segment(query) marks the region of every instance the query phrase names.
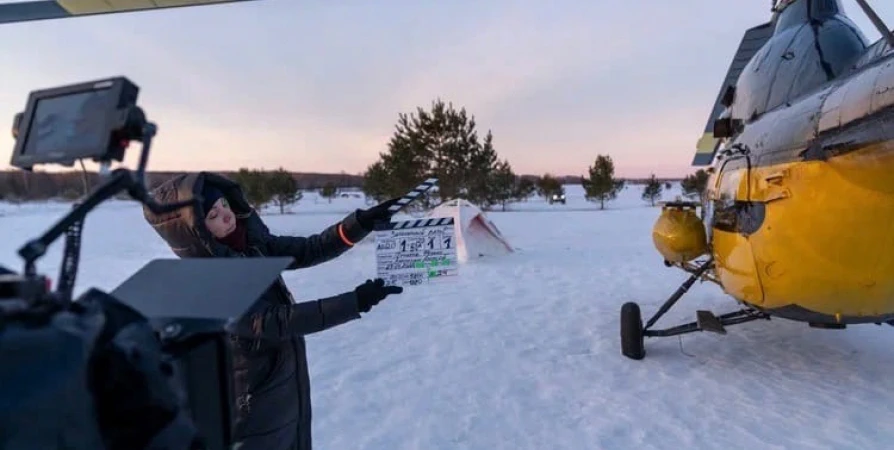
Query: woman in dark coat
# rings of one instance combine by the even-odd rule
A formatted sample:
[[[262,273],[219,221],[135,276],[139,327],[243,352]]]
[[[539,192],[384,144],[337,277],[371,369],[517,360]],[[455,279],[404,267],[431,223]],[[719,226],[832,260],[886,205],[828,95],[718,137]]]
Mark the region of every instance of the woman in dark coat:
[[[239,403],[236,424],[236,436],[240,450],[311,450],[311,398],[304,335],[322,331],[358,318],[388,295],[402,292],[401,287],[387,286],[380,280],[366,282],[355,289],[329,298],[296,303],[281,276],[240,321],[234,334],[236,395]],[[291,270],[317,265],[339,256],[370,233],[375,221],[391,219],[388,208],[396,199],[365,210],[358,210],[318,234],[306,237],[277,236],[272,234],[247,202],[238,184],[217,174],[203,172],[177,176],[153,191],[154,200],[163,204],[202,197],[203,205],[157,216],[144,207],[145,218],[179,257],[293,257],[295,262],[287,268]]]

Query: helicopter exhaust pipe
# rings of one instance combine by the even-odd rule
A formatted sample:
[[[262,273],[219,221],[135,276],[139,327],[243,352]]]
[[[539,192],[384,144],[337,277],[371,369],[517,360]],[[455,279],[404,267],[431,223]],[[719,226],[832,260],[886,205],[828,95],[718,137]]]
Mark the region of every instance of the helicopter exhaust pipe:
[[[868,4],[865,0],[855,0],[870,20],[880,33],[886,40],[890,48],[894,48],[894,34],[885,24],[882,20]]]

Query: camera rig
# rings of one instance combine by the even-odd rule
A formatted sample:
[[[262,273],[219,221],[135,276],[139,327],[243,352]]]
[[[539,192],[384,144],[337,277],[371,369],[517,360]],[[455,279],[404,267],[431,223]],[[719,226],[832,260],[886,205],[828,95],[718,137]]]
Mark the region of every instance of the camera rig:
[[[14,317],[48,317],[60,311],[72,310],[79,303],[120,302],[140,314],[150,323],[162,354],[157,357],[169,362],[181,405],[201,435],[207,448],[229,448],[233,442],[236,405],[232,372],[231,325],[274,283],[280,272],[292,262],[292,258],[180,259],[157,259],[150,262],[109,294],[92,288],[77,300],[71,299],[78,268],[82,227],[88,213],[105,201],[124,191],[156,214],[172,213],[181,208],[197,206],[201,198],[170,204],[159,204],[152,199],[145,183],[145,172],[152,141],[158,129],[137,105],[139,88],[125,77],[116,77],[31,92],[24,112],[15,115],[12,132],[16,140],[11,165],[30,172],[38,164],[57,164],[70,166],[77,160],[90,159],[99,163],[105,180],[41,235],[22,246],[17,253],[24,259],[24,271],[20,275],[0,267],[0,320],[0,324]],[[37,273],[36,263],[63,234],[66,238],[58,286],[53,290],[48,278]],[[122,161],[126,149],[133,140],[143,144],[136,170],[122,168],[108,171],[112,161]],[[135,338],[130,345],[152,351],[153,345]],[[210,283],[209,280],[229,280],[233,283]]]
[[[145,185],[144,176],[152,141],[157,131],[156,125],[148,121],[142,109],[136,105],[139,88],[123,76],[55,88],[33,91],[29,96],[25,111],[14,116],[13,135],[16,141],[10,165],[29,171],[36,165],[55,164],[70,166],[77,160],[90,159],[101,164],[102,172],[106,172],[112,161],[122,161],[126,149],[132,140],[143,143],[138,166],[134,172],[125,168],[114,170],[106,181],[40,236],[20,248],[18,253],[24,260],[24,288],[31,302],[46,300],[70,302],[79,259],[81,227],[88,213],[100,204],[123,191],[159,215],[195,204],[195,200],[161,206],[152,200]],[[47,285],[47,280],[36,275],[35,262],[45,254],[50,245],[65,233],[68,233],[59,280],[59,288],[56,293],[42,292],[40,288]]]

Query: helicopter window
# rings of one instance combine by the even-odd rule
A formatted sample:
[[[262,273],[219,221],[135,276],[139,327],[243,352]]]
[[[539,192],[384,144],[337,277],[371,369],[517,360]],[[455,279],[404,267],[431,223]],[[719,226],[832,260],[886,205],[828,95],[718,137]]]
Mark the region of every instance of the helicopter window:
[[[885,38],[882,37],[868,48],[854,65],[852,69],[855,70],[859,69],[871,63],[876,62],[878,57],[879,57],[890,49]]]
[[[811,13],[814,18],[833,15],[838,13],[842,10],[839,0],[812,0]]]
[[[808,1],[797,1],[789,4],[783,9],[778,18],[776,32],[776,34],[788,28],[796,25],[800,25],[807,21],[808,13]]]

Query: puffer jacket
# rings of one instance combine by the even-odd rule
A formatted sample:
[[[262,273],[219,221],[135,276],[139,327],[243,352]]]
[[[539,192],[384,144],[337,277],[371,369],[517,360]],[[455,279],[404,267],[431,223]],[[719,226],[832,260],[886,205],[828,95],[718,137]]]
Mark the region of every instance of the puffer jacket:
[[[236,393],[238,401],[236,435],[240,450],[311,450],[311,394],[304,335],[321,331],[359,318],[357,299],[354,291],[318,300],[296,303],[283,280],[279,278],[249,310],[238,323],[233,336]],[[162,204],[187,200],[200,196],[204,184],[212,184],[223,193],[237,217],[246,228],[248,252],[240,253],[215,240],[205,226],[199,207],[187,207],[172,213],[157,215],[144,208],[145,218],[179,257],[294,257],[290,270],[312,266],[331,260],[345,252],[369,233],[358,224],[355,212],[318,234],[306,237],[273,236],[245,198],[238,184],[218,174],[202,172],[176,176],[153,191],[153,199]]]

